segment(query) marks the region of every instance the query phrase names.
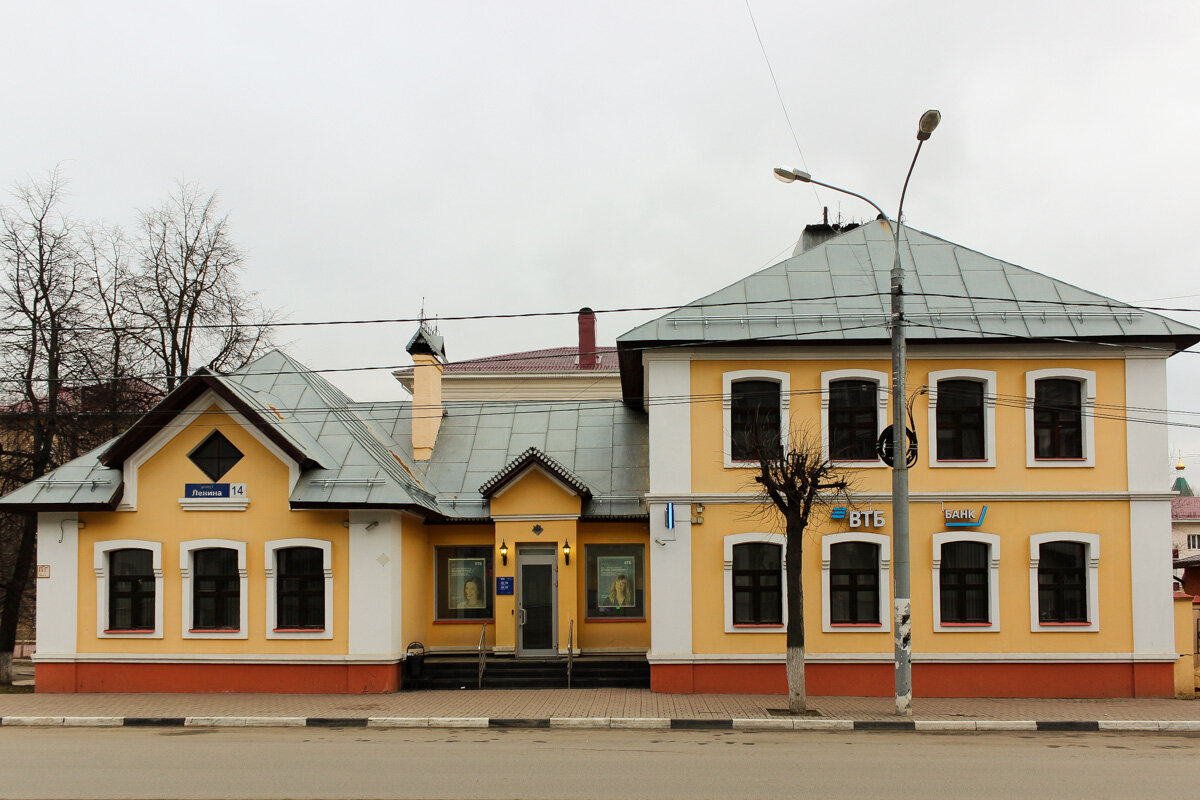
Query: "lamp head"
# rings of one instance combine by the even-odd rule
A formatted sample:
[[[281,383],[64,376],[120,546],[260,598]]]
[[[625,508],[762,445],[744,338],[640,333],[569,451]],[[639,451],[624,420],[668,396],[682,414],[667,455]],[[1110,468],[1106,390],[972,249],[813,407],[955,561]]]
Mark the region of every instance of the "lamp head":
[[[811,175],[805,171],[793,168],[777,167],[773,169],[775,177],[782,182],[787,183],[791,183],[796,181],[807,182],[811,182]]]
[[[928,140],[938,125],[941,117],[940,111],[931,109],[924,112],[920,119],[917,139],[920,141]]]

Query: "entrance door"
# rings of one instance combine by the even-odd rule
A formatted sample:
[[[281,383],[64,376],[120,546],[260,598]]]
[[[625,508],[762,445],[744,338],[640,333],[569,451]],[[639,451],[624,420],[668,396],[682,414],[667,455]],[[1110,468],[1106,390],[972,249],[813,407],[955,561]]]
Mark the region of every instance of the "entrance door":
[[[517,656],[538,656],[557,655],[556,626],[557,615],[556,600],[556,587],[557,547],[518,547],[517,562]]]

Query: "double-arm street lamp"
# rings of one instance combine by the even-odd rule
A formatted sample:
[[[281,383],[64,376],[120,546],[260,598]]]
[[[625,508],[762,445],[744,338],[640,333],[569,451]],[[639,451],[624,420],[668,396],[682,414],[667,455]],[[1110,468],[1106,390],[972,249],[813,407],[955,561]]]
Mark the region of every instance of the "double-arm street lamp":
[[[903,276],[900,253],[900,233],[904,196],[923,143],[928,140],[940,121],[940,111],[928,110],[921,116],[917,136],[918,143],[902,189],[898,211],[894,221],[890,221],[880,206],[861,194],[813,179],[807,172],[779,167],[774,170],[776,177],[783,182],[803,181],[861,199],[876,209],[884,220],[889,222],[894,236],[894,257],[890,283],[891,287],[892,425],[892,493],[894,606],[895,698],[896,714],[907,716],[912,714],[911,643],[911,608],[909,496],[905,374],[906,358]]]

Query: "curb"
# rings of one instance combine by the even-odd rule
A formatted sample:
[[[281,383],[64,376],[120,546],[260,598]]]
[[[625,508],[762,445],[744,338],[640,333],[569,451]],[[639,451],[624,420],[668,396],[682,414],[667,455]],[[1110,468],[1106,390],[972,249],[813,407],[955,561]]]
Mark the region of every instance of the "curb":
[[[269,716],[114,717],[110,716],[9,716],[0,718],[1,727],[240,727],[401,728],[582,729],[801,731],[899,731],[952,733],[1018,731],[1043,732],[1200,732],[1200,720],[863,720],[777,717],[757,719],[701,718],[633,718],[601,717],[499,718],[475,717],[315,717]]]

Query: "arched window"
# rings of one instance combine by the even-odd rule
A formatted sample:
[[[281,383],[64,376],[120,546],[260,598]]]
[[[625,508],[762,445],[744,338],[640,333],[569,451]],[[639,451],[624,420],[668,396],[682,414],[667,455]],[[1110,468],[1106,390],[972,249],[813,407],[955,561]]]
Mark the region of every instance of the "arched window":
[[[834,381],[829,384],[829,443],[831,461],[876,461],[875,446],[879,430],[878,405],[878,385],[871,381],[851,379]]]
[[[782,545],[758,542],[733,545],[732,551],[732,597],[734,625],[783,625],[783,592]]]
[[[1075,380],[1060,378],[1045,378],[1035,381],[1034,427],[1035,458],[1042,460],[1082,459],[1084,454],[1083,439],[1083,395],[1081,382]]]
[[[984,384],[971,380],[942,380],[937,383],[936,420],[937,460],[978,461],[986,459]]]
[[[879,545],[871,542],[853,541],[834,544],[830,546],[829,586],[830,621],[832,625],[846,624],[880,624]]]
[[[322,551],[314,547],[288,547],[276,551],[276,628],[288,630],[319,630],[325,627],[325,580]]]
[[[156,626],[156,581],[153,565],[153,554],[151,550],[139,548],[127,548],[108,551],[108,631],[154,631]]]
[[[1083,542],[1061,541],[1052,541],[1041,543],[1037,570],[1038,582],[1038,613],[1040,623],[1088,623],[1086,558],[1086,546]]]
[[[238,566],[238,552],[230,548],[206,548],[193,551],[192,556],[192,603],[193,615],[190,627],[195,630],[215,630],[230,631],[239,629],[241,614],[240,578]]]

